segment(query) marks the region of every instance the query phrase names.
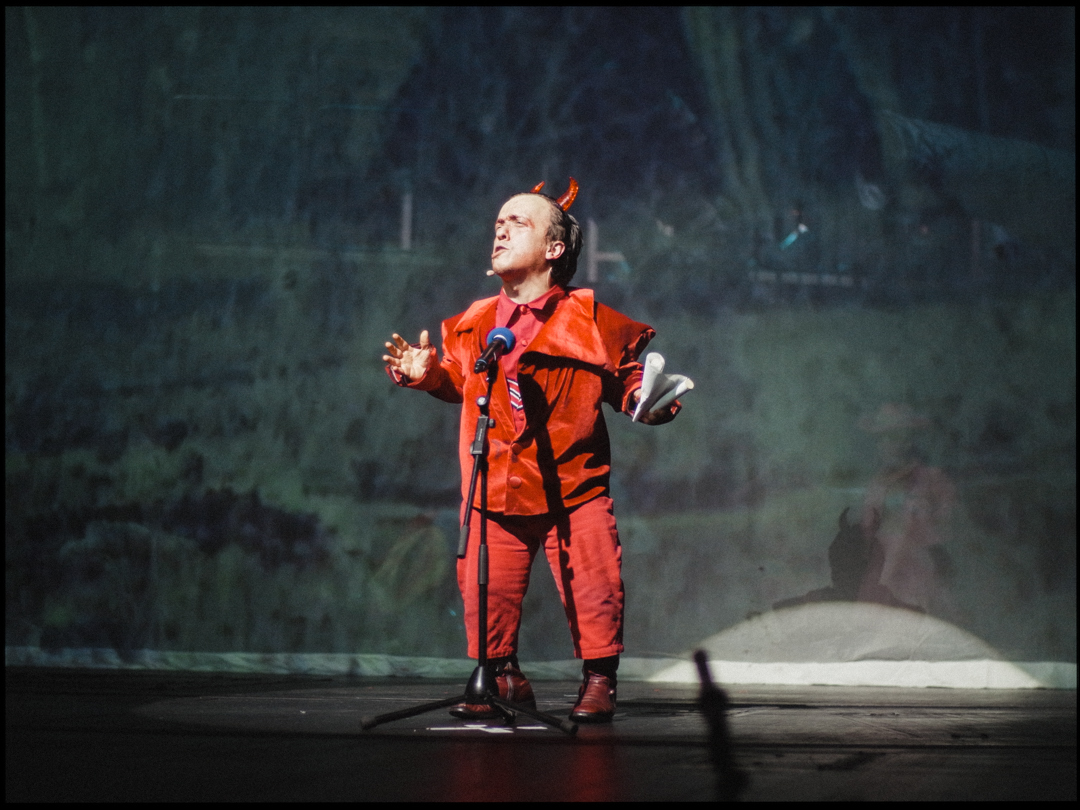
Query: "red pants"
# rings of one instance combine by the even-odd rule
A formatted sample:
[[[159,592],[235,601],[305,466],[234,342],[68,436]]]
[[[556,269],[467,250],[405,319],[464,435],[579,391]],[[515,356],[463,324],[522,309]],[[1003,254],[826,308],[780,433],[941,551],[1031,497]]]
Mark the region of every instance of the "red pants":
[[[519,516],[489,514],[487,523],[488,569],[488,658],[502,658],[517,653],[522,604],[528,585],[531,565],[538,550],[543,546],[565,609],[577,658],[589,659],[609,657],[622,652],[624,592],[621,576],[621,549],[610,497],[599,497],[561,515]],[[477,563],[480,535],[479,512],[474,512],[466,558],[457,562],[458,583],[463,597],[470,657],[479,658],[477,631],[478,605]]]

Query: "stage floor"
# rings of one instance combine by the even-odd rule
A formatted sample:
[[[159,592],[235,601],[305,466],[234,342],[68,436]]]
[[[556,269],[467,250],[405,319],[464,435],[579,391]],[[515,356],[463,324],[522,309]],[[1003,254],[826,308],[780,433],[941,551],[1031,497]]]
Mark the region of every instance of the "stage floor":
[[[635,682],[619,684],[619,713],[612,724],[582,727],[572,736],[521,715],[513,728],[497,723],[461,723],[443,709],[361,731],[361,718],[459,695],[465,684],[429,681],[10,667],[6,669],[6,801],[647,801],[714,800],[718,794],[704,719],[696,707],[697,689]],[[767,801],[834,800],[1075,800],[1077,796],[1076,691],[732,686],[727,717],[735,762],[749,780],[738,798]],[[576,682],[536,681],[539,710],[565,718],[576,694]]]

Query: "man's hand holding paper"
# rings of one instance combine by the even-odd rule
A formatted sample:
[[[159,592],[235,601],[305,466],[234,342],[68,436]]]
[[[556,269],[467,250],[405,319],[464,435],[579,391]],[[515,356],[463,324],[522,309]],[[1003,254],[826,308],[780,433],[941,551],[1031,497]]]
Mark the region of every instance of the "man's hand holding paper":
[[[647,424],[659,424],[670,420],[676,414],[671,409],[671,405],[676,402],[677,398],[694,387],[693,381],[684,375],[664,373],[665,360],[659,353],[651,352],[645,357],[642,383],[636,408],[632,416],[634,422],[643,422]]]

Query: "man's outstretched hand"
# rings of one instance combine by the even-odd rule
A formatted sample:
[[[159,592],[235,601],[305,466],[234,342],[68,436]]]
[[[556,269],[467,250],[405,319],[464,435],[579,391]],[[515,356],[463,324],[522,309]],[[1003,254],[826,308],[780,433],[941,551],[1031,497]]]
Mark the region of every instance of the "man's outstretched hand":
[[[430,342],[428,330],[421,331],[418,345],[409,344],[398,334],[392,334],[392,341],[385,344],[387,352],[382,358],[389,368],[398,372],[413,382],[422,378],[435,358],[437,349]]]

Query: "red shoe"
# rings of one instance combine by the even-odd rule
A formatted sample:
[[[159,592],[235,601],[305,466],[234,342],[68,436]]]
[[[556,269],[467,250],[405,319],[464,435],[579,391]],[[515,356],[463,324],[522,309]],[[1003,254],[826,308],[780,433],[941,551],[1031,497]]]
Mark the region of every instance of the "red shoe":
[[[530,683],[520,670],[511,663],[507,662],[494,675],[500,698],[513,703],[521,704],[532,709],[536,709],[536,701]],[[495,707],[483,704],[474,704],[461,702],[450,709],[450,714],[456,718],[471,720],[483,720],[500,718],[501,714]]]
[[[586,672],[584,681],[579,690],[579,699],[569,715],[571,720],[584,723],[607,722],[611,721],[615,712],[616,702],[616,687],[614,679],[592,672]]]

